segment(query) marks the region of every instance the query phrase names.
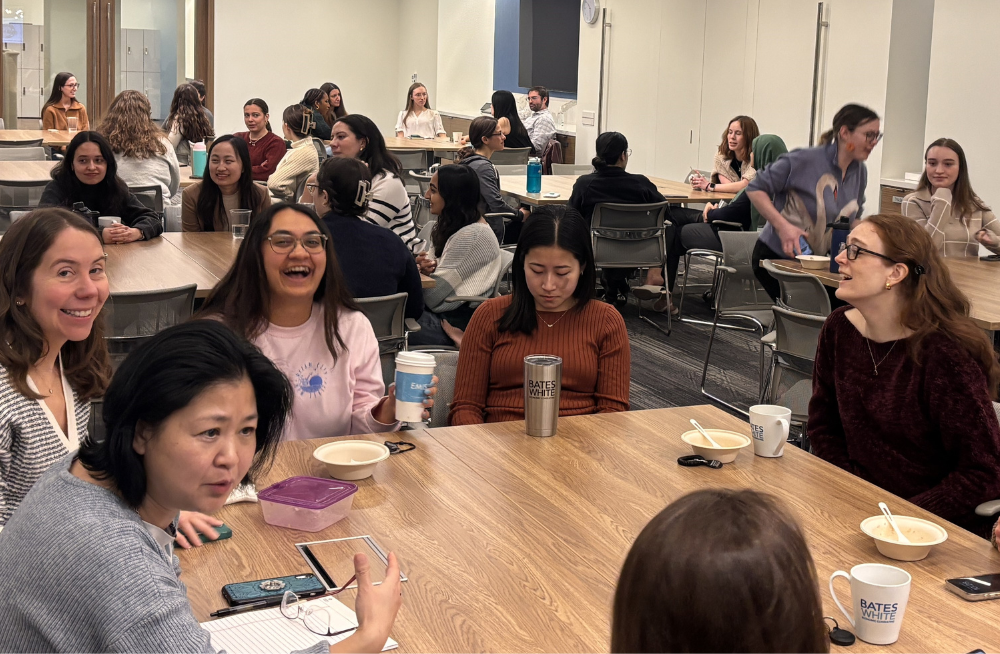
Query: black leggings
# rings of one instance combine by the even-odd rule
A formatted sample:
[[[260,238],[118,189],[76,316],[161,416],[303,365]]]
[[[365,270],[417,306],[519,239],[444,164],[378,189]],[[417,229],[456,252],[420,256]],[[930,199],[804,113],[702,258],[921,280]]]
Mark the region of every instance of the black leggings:
[[[758,239],[754,248],[752,255],[752,269],[756,278],[761,284],[767,293],[775,302],[779,299],[780,293],[780,288],[779,284],[761,265],[761,260],[772,259],[782,259],[787,258],[782,254],[775,251]]]

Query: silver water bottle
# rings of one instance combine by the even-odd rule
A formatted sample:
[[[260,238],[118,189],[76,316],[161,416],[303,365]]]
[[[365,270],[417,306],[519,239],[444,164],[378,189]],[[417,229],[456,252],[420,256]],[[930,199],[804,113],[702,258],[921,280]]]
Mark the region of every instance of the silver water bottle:
[[[526,433],[531,436],[540,437],[548,437],[556,434],[560,402],[562,359],[556,356],[546,355],[529,355],[524,358],[524,385]]]

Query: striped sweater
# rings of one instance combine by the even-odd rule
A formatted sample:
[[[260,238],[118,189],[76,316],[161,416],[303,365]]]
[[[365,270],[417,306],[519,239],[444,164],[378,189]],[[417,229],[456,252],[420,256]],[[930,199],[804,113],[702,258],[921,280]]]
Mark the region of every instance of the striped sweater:
[[[280,200],[293,202],[297,200],[297,191],[309,175],[317,173],[319,169],[319,157],[311,138],[304,138],[292,144],[291,148],[278,163],[275,170],[268,179],[267,186],[270,193]]]
[[[364,218],[369,222],[378,226],[385,227],[397,234],[412,253],[417,254],[428,249],[428,244],[418,236],[416,227],[412,219],[409,196],[403,183],[397,176],[387,172],[378,174],[373,178],[371,190],[372,197]]]
[[[541,312],[538,326],[532,335],[497,331],[497,322],[511,303],[512,296],[504,296],[484,302],[475,312],[465,332],[459,358],[449,425],[459,425],[524,420],[523,360],[526,355],[545,354],[560,356],[563,361],[560,402],[560,416],[569,416],[629,410],[630,370],[630,343],[623,318],[613,306],[592,299],[581,310],[562,313]]]
[[[461,306],[463,302],[445,302],[448,296],[481,296],[491,291],[500,272],[501,259],[498,241],[489,225],[484,222],[475,222],[459,229],[447,240],[432,277],[435,281],[435,288],[424,289],[424,303],[426,308],[437,313],[453,310]]]
[[[26,495],[45,470],[70,451],[53,427],[40,402],[23,396],[11,384],[8,371],[0,365],[0,528],[5,525]],[[72,406],[67,402],[67,409],[75,407],[74,412],[79,440],[86,439],[91,404],[87,402],[79,402],[75,390],[71,394]]]

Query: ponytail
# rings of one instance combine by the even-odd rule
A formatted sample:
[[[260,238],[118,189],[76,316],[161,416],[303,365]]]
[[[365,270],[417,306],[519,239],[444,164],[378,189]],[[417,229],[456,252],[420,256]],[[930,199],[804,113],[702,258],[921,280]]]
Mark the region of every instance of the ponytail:
[[[256,106],[261,109],[265,116],[269,115],[269,109],[267,103],[263,99],[257,98],[252,98],[244,104],[244,109],[248,106]],[[268,119],[266,122],[266,128],[268,132],[274,132]]]
[[[846,104],[834,116],[832,129],[823,133],[820,138],[821,145],[828,145],[834,142],[837,138],[842,127],[846,127],[852,131],[861,125],[868,122],[879,119],[878,113],[862,105],[854,104]]]

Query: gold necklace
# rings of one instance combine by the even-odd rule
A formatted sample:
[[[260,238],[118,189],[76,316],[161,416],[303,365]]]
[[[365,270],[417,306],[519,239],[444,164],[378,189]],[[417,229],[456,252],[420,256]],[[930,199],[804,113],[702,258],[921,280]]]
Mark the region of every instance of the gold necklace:
[[[554,322],[550,324],[541,316],[540,311],[539,313],[536,309],[536,313],[541,321],[548,327],[551,328],[555,326],[568,312],[570,310],[563,311],[561,316]]]
[[[886,355],[877,363],[875,361],[872,349],[870,345],[870,340],[865,336],[865,342],[868,347],[871,358],[873,363],[874,369],[874,376],[878,375],[877,369],[879,364],[880,366],[888,357],[891,353],[895,346],[898,341],[894,341],[892,345]]]

